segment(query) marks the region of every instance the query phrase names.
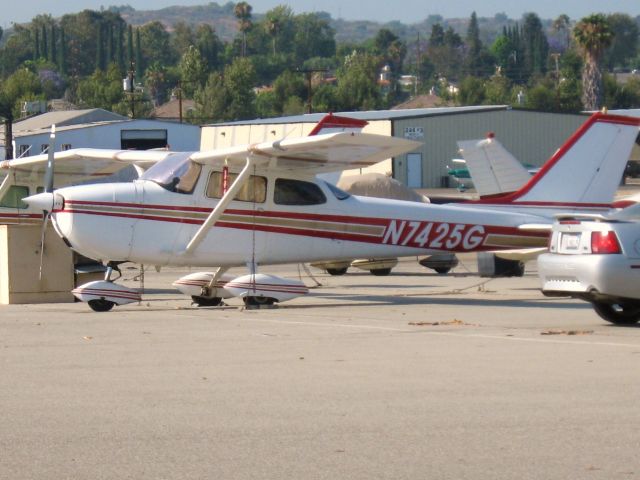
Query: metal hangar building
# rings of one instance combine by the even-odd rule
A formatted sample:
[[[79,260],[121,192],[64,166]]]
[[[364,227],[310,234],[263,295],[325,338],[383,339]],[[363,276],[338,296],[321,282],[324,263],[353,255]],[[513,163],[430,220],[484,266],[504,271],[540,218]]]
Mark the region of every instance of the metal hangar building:
[[[523,163],[539,166],[543,164],[586,119],[586,114],[559,114],[516,109],[504,105],[492,106],[477,106],[353,112],[336,112],[335,114],[369,121],[363,132],[415,139],[422,142],[422,147],[414,151],[380,163],[371,169],[390,175],[411,188],[435,188],[446,186],[448,179],[447,171],[453,159],[458,157],[457,140],[482,139],[491,131],[511,153]],[[317,113],[293,116],[210,124],[202,127],[200,149],[206,150],[308,135],[315,125],[325,114]]]

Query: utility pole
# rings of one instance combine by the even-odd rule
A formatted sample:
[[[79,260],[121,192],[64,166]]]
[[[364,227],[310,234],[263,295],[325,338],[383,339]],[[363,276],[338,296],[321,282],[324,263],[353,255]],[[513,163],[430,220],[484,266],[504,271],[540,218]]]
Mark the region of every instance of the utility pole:
[[[308,92],[307,101],[307,113],[312,113],[312,100],[313,96],[312,91],[312,74],[321,72],[326,74],[327,70],[325,69],[297,69],[296,71],[300,73],[304,73],[306,77],[307,83],[307,94]]]
[[[182,81],[178,79],[178,86],[177,91],[178,95],[179,111],[179,123],[183,123],[183,107],[182,86]]]
[[[124,79],[123,84],[123,88],[125,92],[129,97],[130,102],[131,118],[134,119],[135,117],[135,95],[134,91],[135,69],[135,65],[133,61],[130,62],[130,67],[127,78]]]

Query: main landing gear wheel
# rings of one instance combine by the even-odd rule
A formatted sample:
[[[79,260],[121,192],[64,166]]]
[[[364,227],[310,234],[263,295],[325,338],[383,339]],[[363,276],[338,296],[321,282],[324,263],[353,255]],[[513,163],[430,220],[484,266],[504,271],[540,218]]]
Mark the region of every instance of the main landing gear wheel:
[[[213,297],[207,298],[209,297],[195,296],[191,296],[192,300],[197,306],[201,307],[218,306],[222,304],[222,297]]]
[[[343,267],[345,268],[329,268],[325,271],[329,274],[333,276],[338,276],[346,274],[348,267]]]
[[[602,318],[607,321],[617,325],[633,325],[640,321],[640,306],[636,305],[622,304],[611,304],[599,302],[593,302],[592,304],[596,313]]]
[[[247,296],[243,298],[246,307],[250,307],[263,306],[268,306],[273,305],[276,301],[276,299],[270,297],[256,296]]]
[[[96,312],[106,312],[111,310],[115,305],[115,303],[104,299],[94,299],[88,301],[88,304],[91,309]]]
[[[448,273],[451,269],[450,267],[438,267],[433,269],[439,274],[443,275]]]
[[[370,273],[375,276],[386,276],[390,274],[392,269],[390,268],[383,268],[381,269],[374,269],[370,270]]]

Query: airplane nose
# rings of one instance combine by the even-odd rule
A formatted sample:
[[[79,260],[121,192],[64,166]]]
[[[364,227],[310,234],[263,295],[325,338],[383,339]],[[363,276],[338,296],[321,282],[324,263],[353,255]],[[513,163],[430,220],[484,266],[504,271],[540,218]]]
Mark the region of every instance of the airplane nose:
[[[64,197],[58,193],[44,192],[42,193],[30,196],[23,199],[24,202],[33,207],[41,210],[50,212],[52,211],[64,209]]]

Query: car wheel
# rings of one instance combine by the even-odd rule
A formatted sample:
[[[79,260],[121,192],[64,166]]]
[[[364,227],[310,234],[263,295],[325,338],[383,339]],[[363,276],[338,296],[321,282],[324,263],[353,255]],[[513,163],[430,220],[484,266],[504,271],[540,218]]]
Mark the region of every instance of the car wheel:
[[[617,325],[632,325],[638,323],[640,320],[640,306],[636,305],[622,304],[613,304],[598,302],[593,302],[592,304],[596,313],[605,320]]]
[[[326,270],[328,274],[332,275],[333,276],[338,276],[346,274],[348,267],[344,267],[346,268],[329,268]]]
[[[372,275],[379,276],[386,276],[390,274],[392,269],[390,268],[384,268],[380,269],[374,269],[370,270],[370,272]]]
[[[192,296],[192,301],[200,307],[213,306],[219,306],[222,302],[222,298],[218,297],[213,297],[209,298],[200,296]]]

